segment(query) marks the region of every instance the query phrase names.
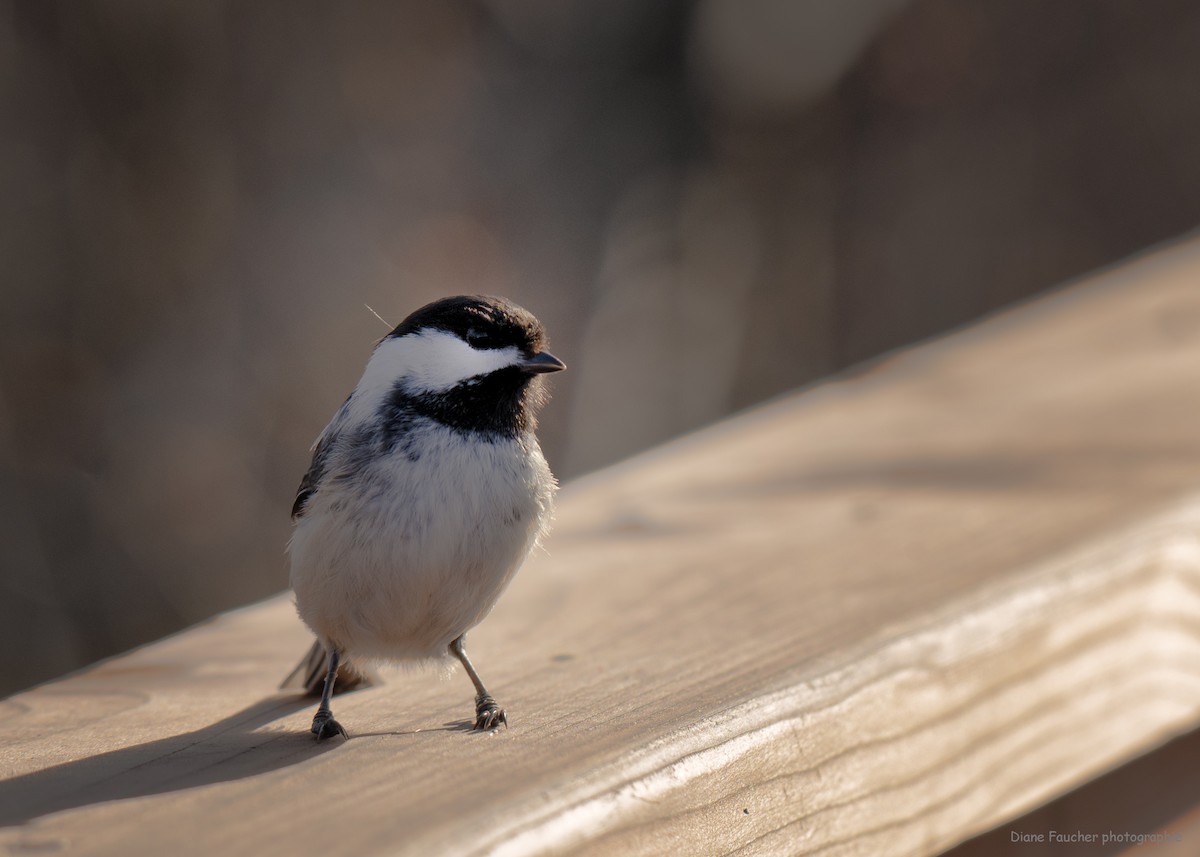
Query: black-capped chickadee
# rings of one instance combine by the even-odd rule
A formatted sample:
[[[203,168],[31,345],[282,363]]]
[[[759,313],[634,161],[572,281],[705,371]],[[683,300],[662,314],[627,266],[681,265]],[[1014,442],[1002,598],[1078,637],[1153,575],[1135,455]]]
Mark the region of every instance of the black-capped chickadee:
[[[461,295],[436,301],[411,314],[377,345],[358,384],[315,443],[312,462],[299,487],[292,513],[291,582],[300,616],[319,638],[289,679],[300,675],[307,689],[322,696],[310,731],[319,739],[348,734],[333,717],[329,702],[336,682],[362,684],[364,661],[443,661],[452,656],[462,664],[477,690],[475,729],[492,730],[508,720],[477,675],[464,649],[465,633],[485,618],[549,523],[556,484],[535,438],[536,414],[546,398],[540,376],[566,367],[545,349],[544,328],[532,314],[504,299]]]

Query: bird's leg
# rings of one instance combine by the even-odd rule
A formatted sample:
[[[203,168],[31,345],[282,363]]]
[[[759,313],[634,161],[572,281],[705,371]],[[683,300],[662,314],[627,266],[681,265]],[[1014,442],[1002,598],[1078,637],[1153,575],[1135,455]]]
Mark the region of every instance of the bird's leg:
[[[340,655],[336,649],[329,647],[328,668],[326,675],[320,704],[313,720],[311,731],[318,741],[340,735],[344,738],[349,737],[344,728],[333,718],[330,702],[337,676],[340,659]]]
[[[476,690],[476,720],[473,729],[481,731],[491,731],[496,729],[502,724],[507,728],[507,720],[505,711],[499,707],[494,699],[487,691],[465,652],[465,633],[454,640],[449,647],[450,652],[462,663]]]

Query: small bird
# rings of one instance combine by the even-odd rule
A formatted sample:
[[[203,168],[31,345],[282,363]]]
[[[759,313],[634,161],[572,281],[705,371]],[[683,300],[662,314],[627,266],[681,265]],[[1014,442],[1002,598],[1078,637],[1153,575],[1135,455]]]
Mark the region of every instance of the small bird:
[[[564,363],[547,351],[543,326],[532,314],[501,297],[457,296],[436,301],[416,310],[376,345],[358,384],[315,442],[311,465],[301,481],[294,503],[290,578],[300,616],[318,639],[285,684],[300,675],[307,691],[322,696],[310,730],[318,740],[348,734],[331,713],[331,695],[340,678],[343,688],[369,682],[365,662],[445,662],[452,657],[462,664],[476,689],[474,729],[490,731],[507,722],[507,715],[487,690],[464,650],[466,632],[484,620],[550,522],[556,483],[535,437],[536,416],[547,397],[541,375],[565,369]]]

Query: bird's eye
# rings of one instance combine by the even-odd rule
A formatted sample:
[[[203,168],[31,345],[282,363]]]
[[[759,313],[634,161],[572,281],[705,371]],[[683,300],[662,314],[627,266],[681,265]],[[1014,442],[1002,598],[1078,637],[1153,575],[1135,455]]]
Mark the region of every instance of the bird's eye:
[[[466,341],[471,345],[477,347],[486,347],[491,337],[485,332],[473,327],[466,330]]]

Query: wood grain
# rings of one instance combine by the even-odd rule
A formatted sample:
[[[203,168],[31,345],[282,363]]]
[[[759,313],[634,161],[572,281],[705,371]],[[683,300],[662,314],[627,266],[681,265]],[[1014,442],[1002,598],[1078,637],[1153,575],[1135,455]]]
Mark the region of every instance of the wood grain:
[[[1147,754],[1104,775],[1054,801],[946,852],[947,857],[1094,857],[1195,857],[1200,835],[1200,797],[1196,785],[1196,773],[1200,768],[1200,731],[1194,731],[1169,742]],[[1072,833],[1085,834],[1070,842]]]
[[[342,697],[335,709],[353,740],[317,746],[306,733],[311,707],[273,689],[309,643],[286,597],[272,599],[0,703],[6,727],[0,744],[0,844],[12,854],[774,854],[931,854],[1012,817],[1200,723],[1200,245],[1184,242],[966,330],[768,405],[566,486],[554,535],[472,639],[472,658],[510,715],[511,729],[489,736],[466,733],[472,694],[466,678],[398,672],[384,686]]]

